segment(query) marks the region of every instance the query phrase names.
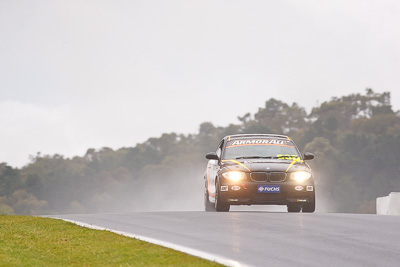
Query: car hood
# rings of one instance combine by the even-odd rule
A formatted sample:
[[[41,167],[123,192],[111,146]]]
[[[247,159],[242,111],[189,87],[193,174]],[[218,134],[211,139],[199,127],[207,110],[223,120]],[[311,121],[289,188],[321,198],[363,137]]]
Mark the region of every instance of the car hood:
[[[311,172],[310,168],[307,163],[301,162],[295,161],[295,162],[288,160],[246,160],[242,161],[232,160],[224,161],[222,166],[221,171],[238,170],[246,172],[289,172],[306,170]]]

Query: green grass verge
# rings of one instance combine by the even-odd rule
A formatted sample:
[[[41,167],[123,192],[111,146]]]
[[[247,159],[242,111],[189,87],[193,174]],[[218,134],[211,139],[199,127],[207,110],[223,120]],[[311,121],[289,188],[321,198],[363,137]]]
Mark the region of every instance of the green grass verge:
[[[28,216],[16,216],[0,215],[0,266],[223,266],[218,264],[166,248],[131,238],[122,236],[106,231],[93,230],[81,227],[71,223],[56,219]]]

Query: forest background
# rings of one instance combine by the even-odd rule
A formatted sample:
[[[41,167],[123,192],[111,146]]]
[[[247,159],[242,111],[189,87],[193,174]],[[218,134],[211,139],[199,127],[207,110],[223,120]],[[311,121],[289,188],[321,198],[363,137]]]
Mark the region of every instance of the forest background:
[[[316,157],[310,164],[316,175],[317,211],[332,212],[375,213],[376,198],[400,190],[400,111],[393,111],[390,100],[390,92],[377,93],[368,88],[365,93],[333,98],[312,109],[310,113],[295,103],[289,105],[273,98],[266,101],[265,106],[253,114],[248,113],[238,118],[240,123],[221,127],[206,121],[200,125],[198,134],[188,134],[166,133],[157,138],[150,138],[145,142],[132,147],[125,147],[115,150],[106,147],[99,149],[90,148],[83,157],[66,158],[61,155],[36,155],[31,157],[31,162],[22,168],[14,168],[5,163],[0,163],[0,214],[45,214],[177,210],[203,210],[204,172],[206,164],[205,154],[214,151],[220,140],[227,135],[242,133],[272,133],[289,135],[296,143],[302,152],[313,152]]]

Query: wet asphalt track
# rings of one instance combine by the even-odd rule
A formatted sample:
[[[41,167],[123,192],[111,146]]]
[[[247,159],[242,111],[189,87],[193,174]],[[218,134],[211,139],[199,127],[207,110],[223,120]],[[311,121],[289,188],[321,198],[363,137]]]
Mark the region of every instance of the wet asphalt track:
[[[58,215],[52,217],[72,220],[156,239],[217,255],[234,260],[244,265],[258,266],[400,266],[400,217],[395,216],[342,214],[301,214],[268,212],[240,211],[235,211],[227,213],[208,213],[200,212],[144,212],[113,214]]]

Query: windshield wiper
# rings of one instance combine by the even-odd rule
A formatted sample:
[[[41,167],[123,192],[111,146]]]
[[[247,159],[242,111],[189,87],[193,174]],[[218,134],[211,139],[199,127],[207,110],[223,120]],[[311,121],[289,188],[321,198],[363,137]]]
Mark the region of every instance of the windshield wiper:
[[[271,156],[244,156],[235,158],[236,159],[275,159],[279,157]]]

